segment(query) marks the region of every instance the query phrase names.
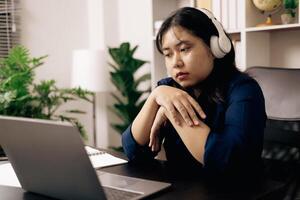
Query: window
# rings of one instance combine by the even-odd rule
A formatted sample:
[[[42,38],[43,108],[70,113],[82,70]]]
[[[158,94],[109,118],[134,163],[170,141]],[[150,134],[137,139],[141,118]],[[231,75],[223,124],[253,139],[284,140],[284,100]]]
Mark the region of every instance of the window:
[[[19,0],[0,0],[0,58],[3,58],[7,56],[10,49],[14,46],[18,44],[19,44],[20,38],[20,25],[19,27],[20,17]]]

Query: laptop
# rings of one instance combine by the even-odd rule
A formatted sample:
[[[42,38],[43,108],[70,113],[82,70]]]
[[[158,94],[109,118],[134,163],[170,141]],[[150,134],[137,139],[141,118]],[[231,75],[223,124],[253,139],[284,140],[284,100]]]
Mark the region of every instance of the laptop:
[[[21,185],[24,190],[60,199],[70,199],[74,200],[91,199],[140,199],[172,186],[170,183],[147,180],[113,174],[95,170],[92,165],[86,151],[78,130],[69,123],[35,119],[0,116],[0,138],[1,144],[7,155],[12,165]]]

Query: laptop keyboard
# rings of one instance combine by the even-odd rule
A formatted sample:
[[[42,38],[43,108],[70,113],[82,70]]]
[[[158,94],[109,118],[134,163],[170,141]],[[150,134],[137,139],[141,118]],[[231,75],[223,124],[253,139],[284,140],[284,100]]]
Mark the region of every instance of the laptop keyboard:
[[[102,186],[104,187],[102,187],[106,196],[108,200],[127,200],[135,198],[139,196],[141,196],[141,194],[139,193],[132,192],[116,189],[108,187]]]

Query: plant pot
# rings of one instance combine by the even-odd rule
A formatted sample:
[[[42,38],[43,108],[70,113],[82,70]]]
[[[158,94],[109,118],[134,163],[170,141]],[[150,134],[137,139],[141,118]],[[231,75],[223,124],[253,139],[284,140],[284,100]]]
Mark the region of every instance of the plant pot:
[[[294,17],[292,17],[292,15],[288,13],[285,13],[281,15],[281,18],[282,24],[290,24],[294,22]]]

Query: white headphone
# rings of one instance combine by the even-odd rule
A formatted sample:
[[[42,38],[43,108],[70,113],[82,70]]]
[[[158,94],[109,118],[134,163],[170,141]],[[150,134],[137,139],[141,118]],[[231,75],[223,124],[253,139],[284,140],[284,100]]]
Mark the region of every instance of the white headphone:
[[[197,8],[205,14],[211,19],[217,30],[219,35],[219,37],[215,35],[211,36],[210,41],[210,48],[212,52],[213,55],[217,58],[223,58],[226,54],[230,52],[231,48],[231,44],[230,40],[225,33],[223,28],[220,22],[215,18],[211,12],[207,10],[202,8]]]

